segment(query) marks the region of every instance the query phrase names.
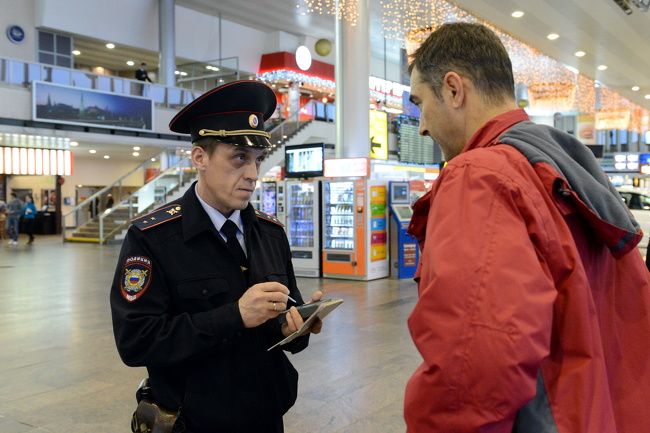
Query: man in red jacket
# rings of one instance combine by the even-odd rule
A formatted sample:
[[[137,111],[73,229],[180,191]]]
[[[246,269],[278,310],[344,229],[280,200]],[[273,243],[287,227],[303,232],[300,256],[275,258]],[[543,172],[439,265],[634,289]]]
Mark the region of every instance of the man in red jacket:
[[[484,26],[464,23],[441,25],[416,51],[411,68],[411,99],[420,109],[420,133],[438,141],[448,162],[432,189],[416,203],[410,231],[420,242],[422,253],[416,279],[419,283],[419,299],[407,323],[423,361],[406,385],[405,417],[409,433],[647,433],[650,428],[650,276],[636,247],[643,234],[589,150],[572,136],[552,128],[533,124],[515,104],[512,68],[507,52],[495,34]]]

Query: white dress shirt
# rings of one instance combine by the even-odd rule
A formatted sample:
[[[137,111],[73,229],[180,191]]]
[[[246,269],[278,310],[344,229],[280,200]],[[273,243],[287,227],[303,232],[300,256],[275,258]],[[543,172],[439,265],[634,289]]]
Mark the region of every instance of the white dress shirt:
[[[244,228],[240,210],[234,210],[228,219],[220,212],[216,209],[212,207],[200,197],[197,191],[196,195],[200,203],[208,215],[210,219],[224,241],[227,241],[225,234],[221,232],[221,228],[229,218],[237,227],[236,237],[246,255],[247,255],[243,232]]]

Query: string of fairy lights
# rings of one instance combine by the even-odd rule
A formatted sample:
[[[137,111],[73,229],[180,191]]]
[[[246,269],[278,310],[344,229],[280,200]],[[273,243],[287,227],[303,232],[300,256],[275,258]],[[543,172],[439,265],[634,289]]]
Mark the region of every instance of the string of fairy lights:
[[[302,0],[308,13],[322,15],[331,15],[344,20],[350,23],[350,25],[355,26],[358,19],[358,13],[357,0]]]
[[[589,114],[603,113],[610,117],[618,113],[629,118],[629,128],[640,132],[650,129],[650,111],[628,100],[619,94],[594,80],[568,68],[564,65],[497,27],[493,24],[474,15],[447,0],[380,0],[382,29],[384,38],[401,41],[409,55],[440,25],[450,22],[463,22],[480,23],[492,29],[501,39],[511,58],[515,82],[525,84],[528,88],[530,107],[562,112],[573,111]],[[302,0],[308,13],[323,15],[328,14],[347,21],[353,26],[357,23],[358,15],[357,0]]]

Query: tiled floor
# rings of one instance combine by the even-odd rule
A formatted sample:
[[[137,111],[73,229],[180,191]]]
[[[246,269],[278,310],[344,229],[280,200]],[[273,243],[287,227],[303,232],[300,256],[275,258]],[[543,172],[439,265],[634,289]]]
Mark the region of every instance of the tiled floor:
[[[26,246],[24,238],[18,246],[0,245],[0,433],[128,433],[130,417],[135,405],[134,391],[145,370],[123,366],[116,352],[111,327],[108,293],[119,250],[118,246],[103,247],[81,244],[64,244],[57,237],[39,237],[33,246]],[[327,319],[322,334],[313,337],[309,349],[290,357],[301,375],[298,401],[285,417],[285,432],[290,433],[384,433],[403,432],[402,403],[405,383],[420,360],[407,331],[406,320],[417,298],[415,283],[386,279],[367,282],[332,280],[299,279],[299,287],[307,297],[316,288],[323,288],[328,296],[344,298],[345,303]]]

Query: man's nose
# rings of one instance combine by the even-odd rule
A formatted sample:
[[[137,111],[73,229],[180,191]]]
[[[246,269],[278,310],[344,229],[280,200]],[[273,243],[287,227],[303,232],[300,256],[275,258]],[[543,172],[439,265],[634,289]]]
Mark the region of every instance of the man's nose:
[[[253,181],[257,181],[258,180],[259,172],[259,168],[256,162],[254,161],[250,161],[252,162],[247,163],[245,167],[245,178]]]
[[[427,129],[423,122],[420,121],[419,126],[419,134],[423,136],[428,136],[429,134]]]

